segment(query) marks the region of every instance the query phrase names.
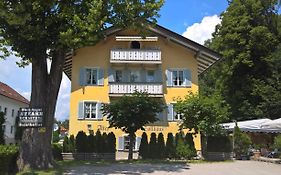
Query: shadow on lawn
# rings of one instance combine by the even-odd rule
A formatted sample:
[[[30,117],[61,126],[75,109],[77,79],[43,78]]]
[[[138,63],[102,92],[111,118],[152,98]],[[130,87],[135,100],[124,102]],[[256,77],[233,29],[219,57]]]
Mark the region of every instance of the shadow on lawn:
[[[123,162],[121,163],[115,163],[100,165],[94,164],[96,165],[83,165],[70,167],[66,167],[64,173],[68,175],[75,175],[82,174],[86,175],[109,174],[124,174],[139,175],[145,173],[152,173],[156,171],[161,171],[166,173],[171,172],[181,172],[184,170],[189,169],[189,165],[185,163],[153,163],[151,164],[147,163]]]

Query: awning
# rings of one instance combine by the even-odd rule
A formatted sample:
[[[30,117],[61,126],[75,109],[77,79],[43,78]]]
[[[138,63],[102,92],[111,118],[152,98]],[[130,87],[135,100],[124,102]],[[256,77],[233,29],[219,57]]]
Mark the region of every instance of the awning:
[[[281,118],[274,120],[272,120],[262,124],[261,126],[262,130],[266,130],[272,132],[281,133]]]

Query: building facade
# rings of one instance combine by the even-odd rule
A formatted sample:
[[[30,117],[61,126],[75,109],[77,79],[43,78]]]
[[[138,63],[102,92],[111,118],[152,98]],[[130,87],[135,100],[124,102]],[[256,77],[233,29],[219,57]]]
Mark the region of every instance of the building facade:
[[[101,108],[104,103],[109,103],[120,96],[132,94],[135,90],[148,92],[152,98],[160,98],[168,106],[162,113],[158,115],[159,121],[145,127],[148,136],[153,132],[157,133],[162,132],[166,140],[168,133],[176,134],[179,130],[178,126],[181,121],[181,116],[173,111],[173,105],[178,97],[183,98],[190,92],[198,93],[198,75],[219,59],[219,55],[203,46],[185,38],[173,32],[158,25],[155,26],[147,28],[146,33],[146,37],[141,36],[139,33],[130,29],[124,30],[115,28],[111,28],[106,31],[105,38],[94,46],[85,47],[77,50],[66,58],[64,71],[71,80],[70,113],[69,134],[76,134],[81,130],[87,133],[99,131],[108,133],[113,131],[117,139],[117,150],[123,151],[128,149],[129,139],[127,135],[118,129],[112,128],[108,128],[109,124],[107,119],[102,114]],[[143,132],[139,130],[136,134],[135,150],[137,150],[140,143],[141,136]],[[196,150],[201,150],[200,136],[194,137]],[[184,132],[189,132],[185,129]]]
[[[1,82],[0,83],[0,111],[4,112],[5,116],[5,123],[1,126],[4,130],[4,136],[6,145],[7,144],[15,144],[16,142],[15,137],[16,129],[15,122],[16,124],[16,119],[18,116],[20,108],[29,106],[29,101],[22,96],[17,92],[9,86]]]

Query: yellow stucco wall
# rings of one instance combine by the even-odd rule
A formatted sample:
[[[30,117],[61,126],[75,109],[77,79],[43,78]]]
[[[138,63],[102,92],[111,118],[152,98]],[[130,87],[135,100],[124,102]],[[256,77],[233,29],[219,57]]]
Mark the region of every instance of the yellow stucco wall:
[[[77,50],[72,60],[72,78],[71,85],[70,108],[70,126],[69,133],[76,135],[81,129],[87,133],[88,133],[88,129],[87,125],[91,124],[95,133],[98,128],[102,132],[114,132],[116,138],[125,135],[120,129],[108,128],[108,122],[105,118],[102,120],[77,120],[78,108],[78,103],[84,100],[88,100],[106,103],[110,102],[108,80],[108,68],[113,64],[110,64],[110,49],[118,47],[129,48],[129,42],[121,42],[115,41],[115,36],[111,36],[101,41],[97,45],[90,47],[85,47]],[[141,48],[150,47],[155,47],[160,48],[162,60],[161,69],[162,69],[164,99],[167,104],[175,102],[175,98],[179,97],[183,98],[189,91],[198,92],[198,85],[197,62],[192,52],[185,48],[159,36],[157,42],[141,42]],[[188,68],[192,73],[192,88],[186,88],[180,87],[176,88],[166,88],[166,81],[165,70],[169,68]],[[98,67],[104,69],[104,86],[89,86],[81,87],[79,84],[79,72],[81,67]],[[153,132],[157,134],[161,131],[164,135],[165,140],[169,131],[174,134],[178,132],[178,122],[168,122],[168,126],[149,126],[145,129],[148,136]],[[201,150],[200,136],[198,134],[194,139],[196,149]],[[124,31],[116,35],[135,35],[135,33],[131,31]],[[143,131],[137,131],[136,135],[140,137]],[[137,63],[135,67],[141,67]],[[118,138],[116,143],[118,148]],[[153,67],[157,65],[149,65]],[[124,65],[118,64],[122,67]],[[183,131],[187,133],[187,130]]]

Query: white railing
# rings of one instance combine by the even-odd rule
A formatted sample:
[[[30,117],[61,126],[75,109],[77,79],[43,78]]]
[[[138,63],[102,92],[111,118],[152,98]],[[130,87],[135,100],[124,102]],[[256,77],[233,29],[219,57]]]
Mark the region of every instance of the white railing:
[[[159,50],[151,50],[133,49],[112,49],[111,51],[110,58],[110,62],[126,62],[143,61],[160,63],[161,61],[161,51]]]
[[[131,94],[135,92],[135,91],[142,92],[146,92],[153,95],[162,95],[163,93],[163,89],[162,84],[158,84],[154,83],[153,84],[149,83],[150,84],[140,83],[115,83],[109,85],[109,93],[112,94]]]

